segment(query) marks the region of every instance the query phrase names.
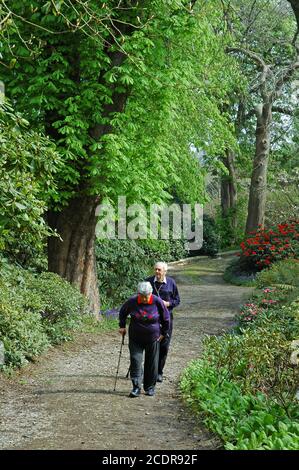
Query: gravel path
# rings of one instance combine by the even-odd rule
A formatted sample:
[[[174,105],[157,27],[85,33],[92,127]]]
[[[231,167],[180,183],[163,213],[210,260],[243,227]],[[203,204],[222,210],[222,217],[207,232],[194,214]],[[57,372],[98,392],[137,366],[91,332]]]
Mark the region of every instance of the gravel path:
[[[165,379],[162,384],[157,384],[157,394],[153,397],[143,396],[133,399],[127,398],[132,383],[125,378],[128,368],[128,357],[127,338],[123,350],[116,392],[113,391],[121,339],[117,331],[101,334],[81,334],[76,341],[50,350],[37,363],[25,368],[10,380],[0,377],[1,390],[0,395],[0,449],[55,449],[160,450],[215,449],[219,444],[216,439],[203,428],[188,413],[180,400],[177,386],[180,374],[188,362],[200,355],[203,334],[217,335],[232,326],[233,317],[241,303],[249,296],[251,289],[228,285],[222,279],[222,273],[231,256],[224,256],[218,260],[203,259],[173,264],[169,272],[177,281],[181,297],[181,306],[175,310],[174,331],[172,343],[165,370]]]

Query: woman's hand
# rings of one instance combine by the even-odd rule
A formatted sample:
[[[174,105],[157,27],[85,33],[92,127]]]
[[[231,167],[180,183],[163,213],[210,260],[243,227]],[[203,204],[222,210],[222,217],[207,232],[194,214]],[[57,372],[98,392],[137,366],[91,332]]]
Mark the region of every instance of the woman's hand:
[[[170,302],[166,301],[163,300],[165,306],[168,307],[170,306]]]
[[[126,334],[126,328],[120,328],[119,331],[119,333],[123,336],[127,335]]]
[[[161,334],[157,340],[159,342],[161,342],[164,338],[163,334],[162,336]]]

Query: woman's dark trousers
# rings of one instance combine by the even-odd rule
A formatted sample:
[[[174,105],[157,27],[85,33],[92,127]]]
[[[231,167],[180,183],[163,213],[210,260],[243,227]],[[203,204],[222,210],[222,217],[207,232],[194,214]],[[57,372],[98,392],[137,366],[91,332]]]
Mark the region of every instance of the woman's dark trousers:
[[[130,373],[133,384],[141,388],[142,372],[143,352],[145,353],[143,382],[145,391],[151,387],[155,387],[157,379],[158,371],[158,366],[160,343],[156,341],[146,344],[140,344],[130,339],[129,341],[130,359]]]

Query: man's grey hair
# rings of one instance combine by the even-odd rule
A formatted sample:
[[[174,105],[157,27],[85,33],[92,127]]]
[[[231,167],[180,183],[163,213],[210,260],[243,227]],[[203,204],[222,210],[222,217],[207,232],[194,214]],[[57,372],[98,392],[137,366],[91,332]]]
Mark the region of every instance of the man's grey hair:
[[[148,295],[152,293],[153,289],[151,284],[149,283],[151,282],[140,282],[139,284],[138,282],[138,287],[137,292],[140,294],[144,295]]]
[[[168,267],[167,263],[160,261],[158,262],[156,262],[154,267],[157,268],[155,267],[160,267],[165,270],[166,273],[168,269]]]

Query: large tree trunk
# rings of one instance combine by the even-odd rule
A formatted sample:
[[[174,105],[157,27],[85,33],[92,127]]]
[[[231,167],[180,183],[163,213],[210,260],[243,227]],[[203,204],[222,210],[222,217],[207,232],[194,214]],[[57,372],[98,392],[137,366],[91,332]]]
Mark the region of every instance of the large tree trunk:
[[[95,213],[99,198],[86,196],[83,194],[69,201],[69,205],[60,212],[48,211],[48,224],[52,229],[56,229],[62,240],[51,236],[48,242],[48,270],[58,274],[80,289],[81,293],[88,298],[91,311],[97,316],[100,308],[100,303],[98,287],[95,254],[95,239],[96,217]],[[117,93],[115,84],[111,84],[112,96],[112,102],[103,107],[103,116],[107,118],[115,113],[123,112],[129,92]],[[97,124],[88,132],[95,140],[99,140],[104,135],[114,131],[110,123],[105,124]],[[46,131],[54,139],[59,137],[53,124],[57,119],[55,112],[47,113]],[[111,54],[107,46],[107,53],[111,60],[111,67],[121,65],[126,58],[124,53],[116,51]],[[85,179],[85,183],[80,184],[88,187],[87,180],[91,186],[93,181]],[[83,181],[86,177],[81,169]],[[101,74],[98,81],[102,80]]]
[[[99,312],[100,308],[95,255],[95,238],[96,216],[95,212],[98,202],[96,197],[81,196],[71,200],[68,206],[59,212],[52,211],[48,213],[48,222],[51,228],[56,229],[61,238],[53,237],[49,238],[48,243],[48,270],[56,273],[78,287],[82,293],[89,299],[90,309],[96,316]]]
[[[246,234],[247,234],[258,229],[259,225],[263,226],[264,224],[267,183],[267,172],[270,143],[270,127],[272,119],[272,103],[265,103],[256,109],[257,118],[256,135],[256,149],[251,180],[248,207],[248,213],[246,227]]]

